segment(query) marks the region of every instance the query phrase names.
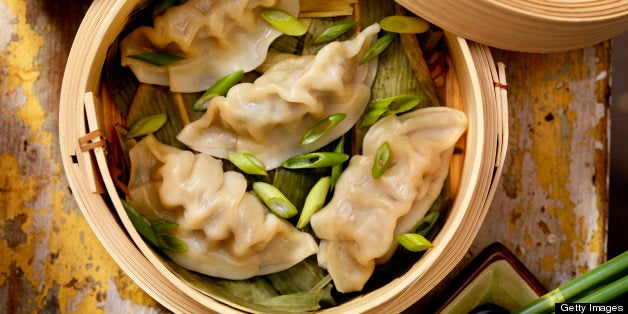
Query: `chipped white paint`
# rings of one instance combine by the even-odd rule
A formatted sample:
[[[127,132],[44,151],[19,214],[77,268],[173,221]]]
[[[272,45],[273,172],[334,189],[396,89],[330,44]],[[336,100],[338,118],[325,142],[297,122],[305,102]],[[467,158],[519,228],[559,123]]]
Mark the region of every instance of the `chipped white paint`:
[[[108,279],[109,290],[108,288],[106,298],[104,302],[100,302],[97,306],[104,307],[106,313],[123,313],[146,314],[155,314],[162,313],[162,311],[152,307],[144,306],[135,304],[130,300],[126,300],[122,298],[116,286],[114,278]]]
[[[15,24],[15,18],[9,9],[2,0],[0,2],[0,51],[4,50],[11,40],[11,36],[14,32]]]

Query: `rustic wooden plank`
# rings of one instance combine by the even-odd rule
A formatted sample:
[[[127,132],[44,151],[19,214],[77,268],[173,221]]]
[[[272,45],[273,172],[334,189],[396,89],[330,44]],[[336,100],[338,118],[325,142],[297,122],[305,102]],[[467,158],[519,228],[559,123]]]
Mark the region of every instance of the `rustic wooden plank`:
[[[0,0],[0,221],[0,313],[42,312],[50,313],[63,312],[146,311],[158,312],[164,310],[124,274],[107,253],[94,235],[77,206],[64,176],[59,154],[58,137],[58,104],[63,72],[73,37],[91,1],[56,1]]]
[[[509,149],[499,189],[481,230],[470,252],[475,254],[492,242],[499,241],[507,245],[548,289],[552,289],[602,263],[606,257],[606,225],[608,213],[608,147],[610,43],[605,42],[595,46],[569,52],[546,54],[513,53],[494,49],[495,58],[506,63],[508,72],[510,123]]]

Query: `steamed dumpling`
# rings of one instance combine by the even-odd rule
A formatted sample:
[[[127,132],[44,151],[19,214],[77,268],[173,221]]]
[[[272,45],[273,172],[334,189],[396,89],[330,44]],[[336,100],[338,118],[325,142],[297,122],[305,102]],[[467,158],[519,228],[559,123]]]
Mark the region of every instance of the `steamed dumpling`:
[[[375,265],[386,262],[396,247],[395,235],[412,231],[438,196],[447,176],[454,145],[467,128],[467,118],[463,112],[444,107],[433,107],[414,111],[399,117],[392,115],[384,118],[372,126],[365,136],[363,144],[364,154],[352,157],[349,165],[339,178],[333,197],[328,205],[312,216],[310,223],[317,236],[321,239],[318,257],[319,264],[328,270],[339,292],[360,291],[373,272]],[[377,179],[372,178],[371,171],[377,149],[385,142],[389,143],[391,155],[388,169]]]
[[[286,221],[273,215],[255,195],[247,191],[247,181],[242,174],[232,171],[223,172],[221,161],[203,153],[197,154],[160,143],[150,134],[137,144],[130,152],[132,167],[128,198],[130,203],[151,220],[162,218],[179,223],[174,234],[189,246],[189,251],[182,253],[165,251],[175,262],[184,267],[207,275],[230,279],[243,279],[285,270],[318,251],[317,244],[310,234],[300,231]]]
[[[225,1],[203,0],[188,0],[182,4],[171,8],[154,19],[154,27],[146,26],[139,27],[121,41],[122,65],[130,67],[140,82],[161,85],[169,85],[173,92],[197,92],[206,90],[220,78],[237,70],[251,71],[264,62],[270,43],[282,34],[272,27],[259,15],[263,9],[271,7],[280,8],[296,16],[299,10],[299,0],[233,0]],[[163,51],[186,58],[166,66],[155,66],[126,56],[154,51]]]
[[[250,152],[264,163],[267,169],[274,169],[287,159],[293,156],[313,151],[329,143],[349,130],[356,122],[364,110],[370,98],[370,90],[375,74],[377,65],[375,60],[359,66],[359,60],[379,31],[379,24],[374,24],[365,29],[353,39],[343,42],[333,42],[322,48],[316,56],[302,56],[277,63],[253,83],[242,83],[231,88],[225,97],[214,97],[209,104],[206,113],[199,119],[186,126],[177,137],[181,142],[198,151],[204,152],[223,159],[229,152]],[[300,144],[302,136],[319,121],[332,114],[347,113],[346,118],[319,140],[304,146]]]

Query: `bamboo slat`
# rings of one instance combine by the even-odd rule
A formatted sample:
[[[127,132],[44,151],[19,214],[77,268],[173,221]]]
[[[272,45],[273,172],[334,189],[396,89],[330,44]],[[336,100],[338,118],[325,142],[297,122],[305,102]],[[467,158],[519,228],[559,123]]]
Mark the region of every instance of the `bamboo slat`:
[[[510,50],[528,52],[552,52],[572,50],[592,45],[613,37],[628,29],[628,0],[583,0],[579,1],[547,0],[448,0],[439,1],[418,0],[396,0],[411,11],[438,26],[462,37],[494,47]]]

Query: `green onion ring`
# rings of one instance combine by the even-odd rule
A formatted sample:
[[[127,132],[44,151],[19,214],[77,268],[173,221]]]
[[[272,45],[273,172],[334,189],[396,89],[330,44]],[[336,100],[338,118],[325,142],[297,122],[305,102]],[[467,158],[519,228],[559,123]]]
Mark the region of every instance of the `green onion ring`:
[[[417,252],[426,250],[434,246],[429,240],[418,234],[414,233],[407,233],[405,234],[400,234],[395,236],[395,240],[396,240],[404,247],[409,250],[413,252]]]
[[[263,162],[250,153],[246,152],[242,152],[240,153],[227,153],[226,159],[232,163],[239,169],[248,174],[257,175],[267,175]]]
[[[277,188],[271,184],[263,182],[254,182],[253,185],[253,190],[258,197],[263,201],[272,213],[279,217],[284,218],[290,218],[298,214],[298,211],[291,201],[287,199],[285,195]]]
[[[313,152],[293,157],[285,161],[282,165],[285,168],[292,169],[296,169],[319,168],[329,167],[341,164],[350,158],[347,154],[334,152]]]
[[[300,142],[302,146],[304,146],[312,143],[319,139],[330,130],[341,122],[348,115],[345,113],[337,113],[329,116],[316,123],[313,127],[304,134]]]
[[[330,186],[331,182],[331,178],[328,176],[320,178],[310,191],[306,197],[300,217],[296,226],[299,230],[300,229],[304,228],[309,222],[312,215],[322,208],[325,202]]]
[[[390,159],[390,147],[388,142],[383,142],[385,143],[381,144],[376,153],[375,158],[372,169],[372,179],[376,179],[383,175],[389,165]]]

